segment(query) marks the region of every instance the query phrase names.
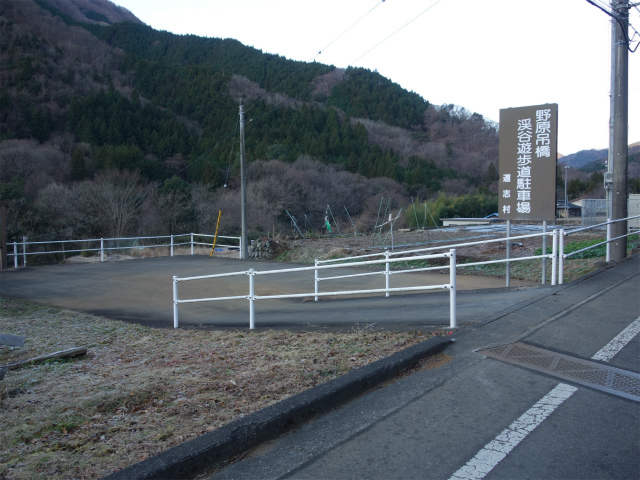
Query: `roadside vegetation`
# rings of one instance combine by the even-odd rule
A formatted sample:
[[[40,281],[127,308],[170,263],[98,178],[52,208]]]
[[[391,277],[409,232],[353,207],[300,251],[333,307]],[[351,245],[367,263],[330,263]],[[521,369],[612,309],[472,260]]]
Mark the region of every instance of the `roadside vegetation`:
[[[54,360],[9,371],[0,384],[0,478],[17,479],[74,478],[99,478],[295,394],[429,338],[431,333],[374,331],[366,327],[357,327],[345,332],[304,332],[229,330],[225,331],[195,330],[160,330],[72,311],[5,298],[0,300],[3,333],[28,336],[23,348],[0,347],[0,364],[12,363],[76,346],[88,346],[87,356],[72,359]]]

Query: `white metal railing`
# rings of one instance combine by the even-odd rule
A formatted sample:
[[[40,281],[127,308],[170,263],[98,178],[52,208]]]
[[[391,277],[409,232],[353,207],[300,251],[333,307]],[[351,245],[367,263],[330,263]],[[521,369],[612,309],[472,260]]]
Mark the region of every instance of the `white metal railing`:
[[[540,256],[513,257],[502,259],[456,264],[456,268],[460,268],[491,264],[504,263],[508,264],[513,262],[537,259],[552,259],[552,270],[551,279],[552,285],[556,284],[558,238],[560,230],[553,231],[493,239],[446,245],[447,248],[454,248],[458,249],[485,244],[507,242],[529,238],[541,237],[545,239],[550,235],[553,241],[551,254],[546,254],[546,241],[543,241],[543,250]],[[410,255],[438,250],[442,250],[444,246],[439,246],[394,252],[387,250],[383,252],[328,260],[315,260],[315,265],[319,266],[325,264],[342,262],[350,264],[355,260],[384,256],[388,259],[395,255]],[[319,283],[323,281],[362,276],[377,275],[385,274],[387,287],[389,286],[390,276],[401,273],[426,271],[443,269],[441,266],[425,267],[391,271],[387,262],[385,271],[376,271],[349,275],[329,277],[321,277],[316,269],[315,292],[319,292]],[[407,257],[411,260],[417,260],[417,257]],[[507,287],[510,281],[507,277]],[[544,276],[543,283],[547,280]],[[319,300],[316,295],[315,300]]]
[[[14,268],[19,268],[19,261],[22,256],[22,266],[27,267],[27,257],[33,255],[67,254],[72,253],[100,252],[101,263],[105,261],[105,252],[121,250],[141,250],[149,248],[155,248],[170,247],[170,256],[174,256],[174,249],[179,246],[190,245],[191,249],[190,254],[194,256],[194,249],[195,245],[212,247],[213,242],[202,242],[203,237],[214,239],[214,235],[189,233],[176,235],[132,237],[89,239],[44,241],[36,242],[28,242],[27,237],[23,237],[23,242],[13,242],[13,253],[6,252],[8,257],[13,257]],[[235,240],[236,245],[216,243],[216,246],[230,248],[238,248],[238,254],[240,259],[242,250],[240,237],[222,236],[218,235],[218,239]],[[106,246],[111,242],[137,242],[141,240],[149,240],[153,241],[164,240],[164,242],[146,245]],[[27,251],[27,246],[34,245],[63,245],[56,249],[48,251]],[[65,244],[89,245],[85,248],[63,249]],[[90,246],[98,244],[97,248]],[[22,252],[18,252],[21,247]]]
[[[632,231],[628,228],[626,234],[613,238],[611,236],[611,225],[616,223],[633,219],[640,218],[640,215],[613,220],[609,218],[607,222],[602,223],[591,226],[569,230],[561,229],[559,240],[559,252],[558,259],[559,263],[558,272],[558,284],[564,284],[564,260],[584,252],[601,246],[606,244],[606,250],[605,259],[607,263],[611,261],[611,243],[617,240],[631,236],[640,233],[637,231]],[[564,253],[564,238],[577,233],[589,230],[606,228],[606,240],[578,250],[568,253]],[[626,249],[626,240],[625,247]]]
[[[331,265],[293,268],[264,271],[257,271],[253,269],[237,272],[191,277],[173,277],[173,301],[174,329],[179,327],[179,313],[178,308],[180,304],[189,303],[219,301],[245,299],[249,301],[249,323],[250,329],[255,329],[255,310],[254,303],[258,300],[295,298],[312,296],[327,296],[365,294],[384,293],[388,296],[390,292],[417,291],[440,289],[448,289],[450,293],[450,328],[457,328],[456,311],[456,250],[452,249],[447,253],[415,256],[392,259],[388,257],[381,260],[368,260],[355,263],[347,263]],[[449,257],[449,284],[390,288],[388,278],[385,288],[325,292],[303,293],[296,293],[280,295],[255,295],[255,276],[312,271],[316,272],[316,279],[318,270],[327,270],[350,267],[385,264],[410,260],[423,260]],[[179,299],[178,284],[182,282],[219,278],[240,275],[249,275],[248,295],[242,295],[222,297]]]

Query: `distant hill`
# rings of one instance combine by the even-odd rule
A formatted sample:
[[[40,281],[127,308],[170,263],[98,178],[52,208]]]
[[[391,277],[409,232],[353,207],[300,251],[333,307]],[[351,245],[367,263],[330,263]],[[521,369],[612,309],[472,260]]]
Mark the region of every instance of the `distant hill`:
[[[435,195],[440,189],[450,194],[471,192],[490,187],[495,190],[498,149],[497,126],[479,115],[453,105],[434,106],[421,96],[406,90],[376,72],[360,68],[337,69],[330,65],[293,61],[246,46],[233,39],[203,38],[192,35],[176,35],[147,27],[129,11],[106,0],[3,0],[0,21],[0,140],[35,139],[69,156],[82,149],[88,178],[106,169],[117,168],[140,171],[147,179],[163,181],[189,165],[183,175],[187,182],[203,182],[219,187],[229,167],[229,154],[234,147],[239,102],[244,104],[247,112],[246,147],[248,161],[276,159],[291,162],[304,155],[369,178],[386,177],[405,185],[414,196]],[[60,173],[63,181],[73,180],[70,170]],[[233,179],[238,173],[234,155],[230,174]]]
[[[607,157],[608,153],[608,149],[602,149],[600,150],[592,149],[590,150],[584,150],[568,155],[563,156],[559,161],[559,163],[578,169],[585,165]]]
[[[129,21],[131,22],[142,23],[134,14],[125,8],[108,1],[84,0],[37,0],[37,3],[44,8],[56,10],[77,22],[84,23],[110,24]]]
[[[592,172],[605,167],[608,157],[608,149],[602,149],[600,150],[593,149],[589,150],[584,150],[565,156],[559,155],[558,160],[560,164],[567,165],[573,168],[583,170],[587,172]],[[635,156],[640,150],[640,142],[636,142],[628,145],[629,151],[629,161],[631,162],[635,160]]]
[[[640,142],[629,146],[628,155],[628,171],[629,177],[636,177],[640,175]],[[585,164],[578,168],[580,170],[587,173],[591,173],[606,170],[606,163],[608,159],[608,151],[604,149],[604,156]]]
[[[339,199],[355,221],[379,214],[383,195],[404,207],[413,200],[480,193],[488,197],[497,192],[498,170],[498,125],[458,105],[434,105],[374,71],[295,61],[240,44],[237,40],[171,34],[147,26],[127,10],[107,0],[0,0],[0,200],[10,202],[13,238],[46,232],[81,231],[93,238],[111,234],[95,213],[92,189],[125,179],[144,189],[145,205],[137,223],[120,227],[117,232],[195,231],[217,196],[237,198],[239,179],[238,123],[240,104],[245,108],[246,159],[252,191],[256,231],[264,232],[292,221],[288,214],[297,208],[323,219],[330,199]],[[595,151],[562,157],[562,162],[581,166],[607,155]]]

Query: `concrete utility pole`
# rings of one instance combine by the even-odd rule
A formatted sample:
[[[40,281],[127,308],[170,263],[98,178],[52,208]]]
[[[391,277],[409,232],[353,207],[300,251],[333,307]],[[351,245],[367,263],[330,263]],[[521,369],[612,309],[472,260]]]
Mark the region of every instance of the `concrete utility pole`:
[[[611,53],[610,58],[611,62],[610,75],[610,106],[609,129],[609,144],[607,164],[607,170],[604,177],[604,184],[606,199],[606,218],[612,218],[611,196],[613,176],[613,169],[614,135],[615,113],[615,107],[616,71],[616,46],[617,22],[615,18],[610,17],[611,27],[611,36],[610,43]]]
[[[244,118],[243,105],[240,105],[239,109],[240,121],[240,165],[241,187],[241,259],[246,260],[248,257],[248,246],[247,223],[246,186],[245,163],[245,148],[244,125]]]
[[[629,46],[627,41],[628,35],[629,5],[628,0],[612,0],[612,12],[620,22],[616,21],[614,113],[613,181],[611,194],[612,198],[612,219],[626,218],[628,210],[627,202],[628,198],[627,178],[628,174],[628,50]],[[627,239],[624,237],[614,241],[612,245],[612,260],[617,261],[623,260],[626,256]],[[627,233],[627,221],[612,224],[612,238],[619,237]]]

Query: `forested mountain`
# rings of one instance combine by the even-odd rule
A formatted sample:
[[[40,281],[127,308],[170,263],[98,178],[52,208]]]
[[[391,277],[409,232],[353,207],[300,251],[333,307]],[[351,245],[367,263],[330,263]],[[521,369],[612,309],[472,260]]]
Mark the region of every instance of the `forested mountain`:
[[[607,158],[608,150],[604,149],[598,150],[593,149],[589,150],[584,150],[568,155],[562,157],[559,161],[559,163],[578,169],[586,165],[597,161],[601,161]]]
[[[378,74],[362,68],[338,69],[329,65],[293,61],[249,47],[231,39],[203,38],[157,31],[143,24],[131,13],[105,0],[2,0],[0,10],[0,200],[10,202],[10,235],[94,235],[152,233],[210,227],[210,210],[237,201],[238,169],[238,109],[242,103],[246,112],[246,156],[249,163],[256,209],[267,213],[256,216],[251,228],[259,232],[287,219],[286,210],[322,217],[327,205],[338,198],[357,220],[371,222],[381,196],[394,198],[399,208],[412,196],[427,199],[440,193],[455,194],[495,191],[498,148],[496,125],[454,105],[436,106]],[[124,181],[140,190],[145,211],[117,231],[90,219],[101,213],[76,203],[99,185],[119,185]],[[230,219],[224,227],[230,232],[237,230],[238,221]],[[344,192],[349,184],[359,192]]]

